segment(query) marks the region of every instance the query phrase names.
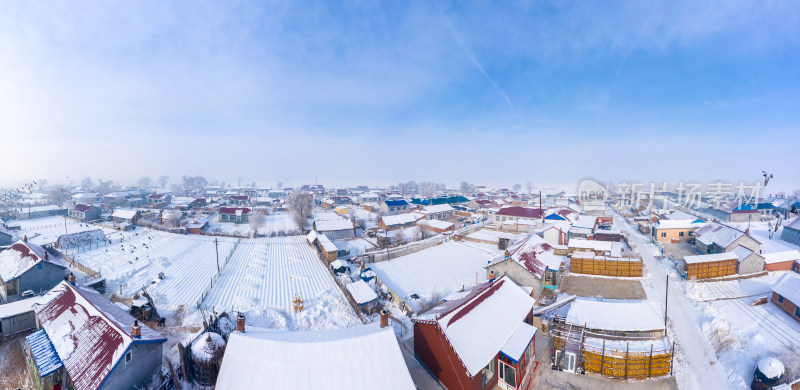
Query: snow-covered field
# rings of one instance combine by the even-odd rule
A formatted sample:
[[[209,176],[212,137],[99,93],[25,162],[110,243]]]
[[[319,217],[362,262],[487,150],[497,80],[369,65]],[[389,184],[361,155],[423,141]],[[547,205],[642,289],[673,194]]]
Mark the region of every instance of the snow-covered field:
[[[408,298],[412,294],[416,294],[423,300],[438,293],[445,297],[460,290],[464,287],[469,287],[486,280],[484,267],[494,256],[491,252],[456,242],[448,242],[415,253],[390,260],[371,264],[370,266],[382,281],[397,294],[404,298],[415,311],[419,309],[418,301]]]
[[[326,329],[351,326],[360,323],[356,314],[346,302],[336,283],[305,238],[298,236],[242,240],[232,259],[204,301],[203,307],[219,311],[245,311],[249,323],[271,328],[295,330],[306,329]],[[297,297],[302,297],[305,309],[297,314],[293,308],[293,300]]]
[[[72,219],[61,216],[52,216],[50,217],[37,218],[28,220],[10,221],[8,225],[16,225],[20,226],[21,230],[17,231],[20,237],[27,236],[32,243],[41,245],[54,243],[61,235],[99,229],[102,229],[108,238],[113,239],[130,236],[134,232],[122,232],[90,223],[77,221]]]
[[[109,291],[116,293],[122,292],[122,296],[129,297],[146,285],[159,310],[172,311],[181,305],[192,306],[196,305],[203,291],[209,284],[213,275],[217,272],[215,237],[188,235],[180,235],[158,231],[146,231],[146,233],[131,238],[124,242],[78,254],[74,258],[83,264],[99,272],[105,277]],[[219,256],[222,263],[238,239],[219,237]],[[164,272],[164,279],[160,280],[157,275]]]
[[[726,370],[729,388],[749,388],[756,362],[762,357],[771,356],[779,358],[790,372],[789,378],[800,376],[800,323],[771,302],[756,306],[750,306],[759,297],[771,295],[771,287],[784,272],[773,272],[763,277],[733,281],[698,283],[684,282],[688,297],[696,301],[695,305],[700,313],[699,326],[715,348],[720,361]]]
[[[280,235],[299,234],[299,229],[294,221],[291,213],[277,213],[263,216],[262,224],[258,228],[258,234],[267,236]],[[219,221],[219,215],[215,214],[209,220],[209,224],[207,231],[213,233],[221,233],[246,237],[251,237],[253,232],[253,228],[249,223],[237,224]]]

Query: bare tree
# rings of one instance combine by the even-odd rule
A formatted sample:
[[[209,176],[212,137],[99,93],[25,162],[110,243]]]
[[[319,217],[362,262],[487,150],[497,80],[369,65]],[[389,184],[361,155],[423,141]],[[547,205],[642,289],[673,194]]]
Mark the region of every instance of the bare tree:
[[[286,203],[288,208],[293,214],[293,218],[299,229],[304,229],[308,220],[311,216],[314,202],[312,194],[305,192],[295,191],[287,198]]]
[[[262,210],[256,210],[251,216],[249,220],[249,223],[252,230],[253,230],[254,234],[257,233],[259,228],[263,225],[264,219],[264,214]]]
[[[87,177],[82,180],[81,185],[84,191],[90,191],[94,186],[94,184],[91,178],[89,177]]]
[[[106,181],[101,180],[103,179],[98,179],[98,183],[96,187],[97,191],[102,193],[105,194],[112,192],[114,185],[113,181],[110,180]]]
[[[513,184],[512,188],[515,193],[519,193],[521,191],[522,187],[523,186],[519,183],[514,183],[516,184]]]
[[[237,187],[241,187],[242,181],[243,183],[243,179],[242,177],[238,177],[237,180]]]
[[[60,205],[70,198],[70,193],[64,185],[56,185],[51,188],[48,195],[50,200],[55,204]]]
[[[283,183],[280,181],[278,181],[277,184],[278,189],[283,189]]]
[[[152,184],[152,179],[149,177],[141,177],[137,182],[137,186],[141,188],[147,188],[151,186]]]
[[[169,176],[163,175],[157,179],[160,188],[165,188],[166,185],[169,181]]]
[[[463,194],[468,194],[472,192],[473,186],[473,185],[465,181],[461,181],[459,185],[460,192]]]
[[[531,181],[527,181],[526,186],[527,191],[530,196],[533,192],[534,187],[534,183]]]

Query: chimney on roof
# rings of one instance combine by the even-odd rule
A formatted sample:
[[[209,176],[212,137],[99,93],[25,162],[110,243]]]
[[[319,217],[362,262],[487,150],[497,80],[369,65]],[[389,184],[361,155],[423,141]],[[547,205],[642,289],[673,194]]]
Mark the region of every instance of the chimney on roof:
[[[489,282],[493,282],[495,280],[496,276],[494,271],[492,269],[489,274]]]
[[[23,241],[26,242],[28,241],[27,235],[26,234],[23,238]]]
[[[245,331],[245,318],[244,316],[240,311],[237,316],[237,325],[236,330],[244,333]]]
[[[45,249],[44,256],[44,260],[49,260],[49,254]]]
[[[380,327],[383,328],[387,326],[388,326],[389,317],[389,313],[386,309],[382,309],[380,313]]]
[[[510,252],[507,250],[505,250],[504,255],[505,258],[509,258],[510,256]]]
[[[75,285],[76,279],[73,273],[70,273],[68,277],[68,280],[70,284],[74,286]]]
[[[141,326],[138,322],[138,320],[135,320],[133,324],[131,326],[131,336],[134,338],[141,338]]]

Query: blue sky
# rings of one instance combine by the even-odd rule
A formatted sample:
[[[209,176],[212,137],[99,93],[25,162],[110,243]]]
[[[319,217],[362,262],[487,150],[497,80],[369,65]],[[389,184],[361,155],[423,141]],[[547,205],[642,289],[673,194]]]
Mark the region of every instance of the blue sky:
[[[10,182],[42,177],[55,181],[88,176],[130,183],[141,176],[204,175],[210,179],[297,183],[319,180],[334,185],[433,180],[454,184],[462,180],[492,185],[509,185],[515,182],[571,183],[587,175],[607,179],[670,180],[757,179],[762,169],[775,172],[774,185],[800,189],[796,155],[800,132],[800,2],[471,2],[348,2],[342,5],[325,2],[226,3],[105,2],[57,3],[25,1],[0,4],[0,128],[5,164],[16,167],[3,177]]]

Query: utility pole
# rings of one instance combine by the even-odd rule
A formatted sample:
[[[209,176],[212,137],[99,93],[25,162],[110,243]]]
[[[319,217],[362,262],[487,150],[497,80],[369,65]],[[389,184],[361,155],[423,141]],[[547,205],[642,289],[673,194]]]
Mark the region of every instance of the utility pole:
[[[65,229],[65,235],[68,234],[67,227],[67,219],[65,215],[64,219]]]
[[[668,311],[668,301],[669,281],[669,275],[667,275],[666,291],[665,298],[665,315],[664,313],[665,328],[665,330],[667,325]]]
[[[218,270],[218,275],[220,272],[219,260],[218,245],[218,240],[216,237],[214,243],[215,241],[216,258],[216,262]]]

